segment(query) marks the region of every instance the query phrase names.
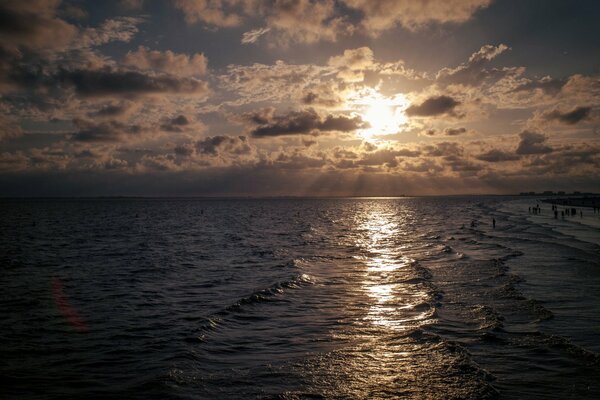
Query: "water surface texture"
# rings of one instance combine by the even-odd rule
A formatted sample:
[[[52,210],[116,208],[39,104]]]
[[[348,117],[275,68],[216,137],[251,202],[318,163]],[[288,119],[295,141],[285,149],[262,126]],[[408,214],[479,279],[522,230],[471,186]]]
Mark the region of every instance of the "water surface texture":
[[[0,371],[3,377],[2,397],[11,399],[90,398],[152,398],[179,399],[284,398],[528,399],[600,399],[600,215],[586,209],[583,216],[555,220],[546,203],[538,216],[527,212],[537,200],[499,197],[434,198],[362,199],[144,199],[2,200],[0,210]]]

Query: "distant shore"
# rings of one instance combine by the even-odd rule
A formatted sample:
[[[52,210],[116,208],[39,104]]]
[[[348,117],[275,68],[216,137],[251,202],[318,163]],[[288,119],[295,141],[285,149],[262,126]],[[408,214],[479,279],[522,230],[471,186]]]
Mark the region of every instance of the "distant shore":
[[[569,197],[549,198],[542,200],[543,202],[560,205],[566,206],[583,207],[600,207],[600,196],[595,196],[591,197]]]

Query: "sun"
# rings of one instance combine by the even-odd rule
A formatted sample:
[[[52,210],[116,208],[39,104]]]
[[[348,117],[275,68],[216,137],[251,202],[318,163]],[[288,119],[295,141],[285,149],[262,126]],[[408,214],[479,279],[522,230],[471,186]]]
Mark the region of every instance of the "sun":
[[[375,89],[371,88],[367,88],[350,96],[349,101],[353,107],[363,120],[369,124],[369,127],[361,130],[359,134],[363,139],[375,140],[377,137],[396,133],[400,131],[402,126],[408,122],[408,118],[404,112],[410,103],[403,94],[399,94],[389,97],[383,95]]]

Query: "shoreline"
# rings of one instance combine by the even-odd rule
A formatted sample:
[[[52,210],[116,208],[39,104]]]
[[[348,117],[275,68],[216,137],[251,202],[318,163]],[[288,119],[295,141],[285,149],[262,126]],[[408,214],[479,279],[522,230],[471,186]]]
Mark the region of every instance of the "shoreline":
[[[596,207],[600,207],[600,196],[596,196],[592,197],[587,197],[565,198],[549,198],[541,200],[542,202],[547,203],[565,206],[582,207],[588,207],[592,208]]]

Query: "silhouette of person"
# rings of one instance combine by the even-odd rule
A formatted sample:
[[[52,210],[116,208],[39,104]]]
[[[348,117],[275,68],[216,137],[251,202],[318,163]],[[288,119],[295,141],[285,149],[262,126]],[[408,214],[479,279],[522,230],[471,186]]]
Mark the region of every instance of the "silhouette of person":
[[[493,227],[495,230],[496,222],[495,218],[494,217],[492,220]]]

